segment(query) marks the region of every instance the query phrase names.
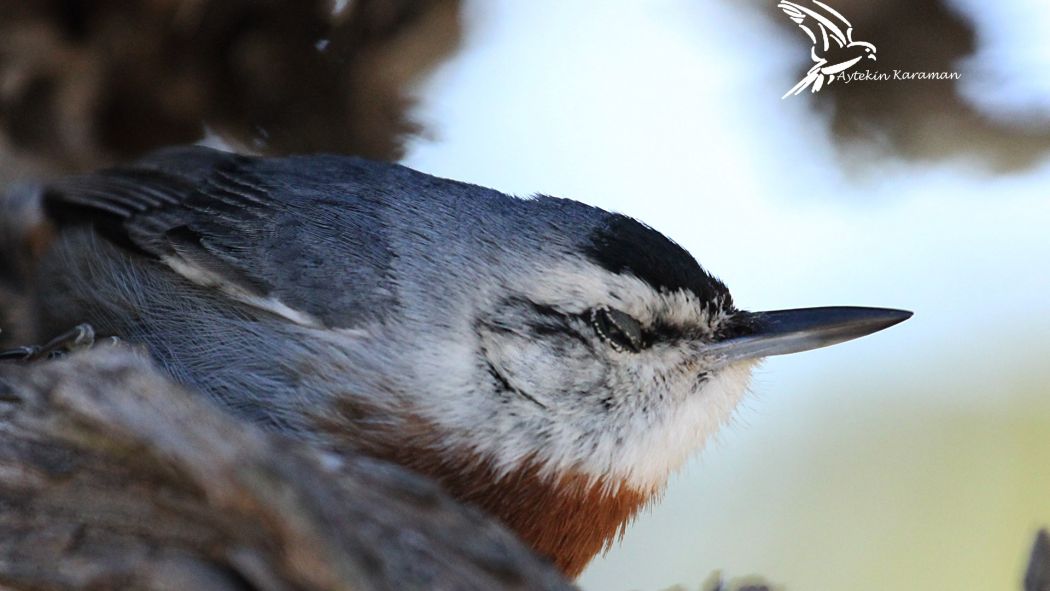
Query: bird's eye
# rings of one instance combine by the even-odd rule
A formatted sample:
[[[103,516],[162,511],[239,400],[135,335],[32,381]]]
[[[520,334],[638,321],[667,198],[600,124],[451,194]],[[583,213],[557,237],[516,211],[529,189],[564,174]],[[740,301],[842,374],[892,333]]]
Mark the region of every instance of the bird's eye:
[[[619,310],[604,307],[592,310],[591,317],[591,324],[598,335],[615,349],[619,351],[627,350],[633,352],[639,352],[644,346],[644,341],[642,329],[640,323],[629,315]]]

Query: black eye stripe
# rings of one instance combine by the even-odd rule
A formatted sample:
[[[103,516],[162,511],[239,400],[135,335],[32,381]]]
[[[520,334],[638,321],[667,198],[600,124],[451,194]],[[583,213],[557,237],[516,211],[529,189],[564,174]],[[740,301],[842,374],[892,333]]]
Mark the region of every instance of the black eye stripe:
[[[615,341],[611,337],[608,332],[607,326],[603,326],[604,323],[599,320],[599,315],[602,311],[596,309],[592,310],[590,323],[596,332],[603,340],[607,342],[617,350],[622,350],[622,347]]]
[[[618,351],[628,350],[633,352],[637,352],[646,347],[646,340],[639,322],[622,311],[610,308],[602,307],[591,310],[590,323],[597,334],[612,347]]]

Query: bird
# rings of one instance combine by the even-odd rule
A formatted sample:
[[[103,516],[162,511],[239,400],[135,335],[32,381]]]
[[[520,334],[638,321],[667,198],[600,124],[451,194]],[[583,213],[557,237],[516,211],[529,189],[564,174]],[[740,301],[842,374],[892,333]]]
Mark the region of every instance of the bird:
[[[811,92],[815,93],[821,90],[825,84],[831,84],[837,75],[852,68],[865,58],[876,60],[876,47],[871,43],[863,41],[853,41],[853,25],[836,10],[818,0],[812,0],[817,10],[786,0],[780,0],[778,7],[805,32],[812,42],[811,57],[815,64],[800,81],[783,95],[782,99],[799,94],[811,87]]]
[[[683,247],[639,220],[568,199],[541,195],[523,198],[395,165],[342,155],[247,156],[196,146],[163,149],[127,165],[31,185],[18,191],[27,215],[0,215],[0,227],[8,220],[36,220],[36,224],[0,228],[10,237],[19,232],[35,243],[22,283],[33,296],[35,334],[43,338],[86,322],[96,334],[144,347],[163,371],[245,421],[323,449],[350,450],[407,467],[436,481],[455,498],[496,518],[571,579],[617,538],[635,515],[661,493],[669,477],[727,421],[747,390],[751,370],[760,359],[846,341],[900,323],[912,313],[884,308],[832,307],[756,312],[738,308],[725,284],[702,267]]]

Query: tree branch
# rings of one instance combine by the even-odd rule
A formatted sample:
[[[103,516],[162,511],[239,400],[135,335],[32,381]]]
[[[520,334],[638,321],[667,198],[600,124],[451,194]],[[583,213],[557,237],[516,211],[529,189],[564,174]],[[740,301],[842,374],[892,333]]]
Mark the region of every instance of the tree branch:
[[[24,366],[0,365],[0,585],[17,589],[81,589],[85,588],[262,590],[469,589],[570,589],[563,579],[500,526],[445,496],[434,484],[396,466],[353,455],[328,455],[241,423],[162,377],[141,357],[123,347],[101,348],[58,361]]]

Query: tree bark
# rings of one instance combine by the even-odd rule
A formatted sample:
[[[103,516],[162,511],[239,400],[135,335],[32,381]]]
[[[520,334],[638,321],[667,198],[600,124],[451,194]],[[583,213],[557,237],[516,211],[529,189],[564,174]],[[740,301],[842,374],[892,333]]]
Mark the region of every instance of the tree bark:
[[[0,589],[206,589],[223,590],[518,589],[571,589],[569,584],[504,529],[473,509],[456,504],[432,483],[399,467],[361,456],[327,454],[242,423],[162,376],[140,355],[126,347],[102,347],[64,359],[27,365],[0,364]]]

